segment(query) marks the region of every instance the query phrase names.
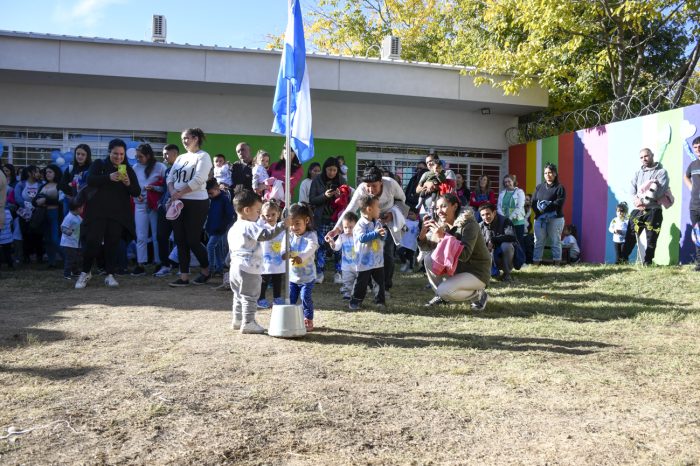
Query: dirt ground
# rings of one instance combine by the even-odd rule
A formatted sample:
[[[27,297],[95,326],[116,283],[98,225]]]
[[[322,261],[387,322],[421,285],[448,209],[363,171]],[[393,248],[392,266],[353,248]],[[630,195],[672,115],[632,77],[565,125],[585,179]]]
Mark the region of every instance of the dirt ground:
[[[316,331],[299,340],[237,334],[230,329],[230,292],[212,290],[210,286],[171,289],[160,279],[123,277],[119,290],[106,289],[97,276],[80,292],[51,272],[33,271],[14,276],[2,271],[0,323],[0,438],[7,437],[9,428],[36,430],[0,440],[1,464],[699,464],[700,458],[700,321],[697,295],[678,292],[699,282],[684,271],[665,274],[661,283],[629,295],[630,286],[646,271],[624,270],[629,277],[586,266],[555,273],[526,270],[510,288],[494,283],[488,310],[475,314],[462,305],[425,310],[421,304],[432,296],[418,273],[404,276],[393,290],[388,311],[378,313],[369,304],[364,311],[349,313],[332,283],[321,284],[314,293],[317,306]],[[258,320],[266,326],[271,312],[262,311]]]

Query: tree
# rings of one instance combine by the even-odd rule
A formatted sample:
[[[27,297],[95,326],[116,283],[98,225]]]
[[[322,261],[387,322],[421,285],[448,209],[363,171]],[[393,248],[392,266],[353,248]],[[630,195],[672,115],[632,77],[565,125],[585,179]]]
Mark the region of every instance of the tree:
[[[700,57],[700,0],[360,0],[320,0],[318,6],[310,12],[310,34],[315,47],[326,52],[364,56],[377,56],[376,46],[385,35],[392,34],[401,38],[404,59],[475,67],[473,74],[477,83],[488,83],[512,94],[537,83],[549,91],[551,107],[556,111],[568,110],[613,99],[624,100],[639,90],[657,88],[656,98],[680,102]]]

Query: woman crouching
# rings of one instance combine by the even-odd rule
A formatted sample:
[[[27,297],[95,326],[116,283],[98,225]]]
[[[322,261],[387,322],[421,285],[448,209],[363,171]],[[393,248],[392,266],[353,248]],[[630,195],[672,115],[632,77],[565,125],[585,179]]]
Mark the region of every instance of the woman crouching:
[[[490,279],[491,258],[471,208],[466,209],[464,213],[460,214],[460,203],[457,196],[450,193],[439,197],[436,204],[436,219],[426,216],[418,238],[419,248],[425,255],[424,262],[428,280],[436,295],[425,306],[468,301],[473,301],[470,307],[474,310],[484,310],[488,299],[485,289]],[[434,259],[431,253],[437,250],[446,258],[451,254],[458,255],[456,267],[453,271],[434,270]]]

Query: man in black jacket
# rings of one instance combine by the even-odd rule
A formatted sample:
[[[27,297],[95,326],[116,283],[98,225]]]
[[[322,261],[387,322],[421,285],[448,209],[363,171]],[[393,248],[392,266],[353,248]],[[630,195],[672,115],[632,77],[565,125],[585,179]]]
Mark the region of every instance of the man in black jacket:
[[[492,260],[498,270],[503,272],[500,278],[506,282],[512,281],[511,272],[513,268],[513,260],[515,251],[514,244],[517,240],[511,220],[497,213],[496,205],[486,203],[481,205],[479,209],[482,220],[480,223],[481,233],[492,256]]]
[[[231,191],[233,194],[233,191],[237,185],[244,185],[251,189],[252,189],[252,158],[250,152],[250,146],[245,142],[241,142],[236,147],[236,151],[239,161],[233,163],[231,169],[231,174],[232,182]]]

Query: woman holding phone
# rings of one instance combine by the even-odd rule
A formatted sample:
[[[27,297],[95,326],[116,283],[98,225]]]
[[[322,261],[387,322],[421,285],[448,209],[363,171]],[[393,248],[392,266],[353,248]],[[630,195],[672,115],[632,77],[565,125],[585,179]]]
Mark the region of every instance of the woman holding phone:
[[[135,173],[126,161],[126,143],[120,139],[112,139],[108,146],[108,154],[106,158],[94,161],[90,166],[84,196],[86,200],[85,217],[82,226],[86,231],[86,244],[83,261],[83,270],[75,285],[76,289],[84,289],[91,278],[91,269],[104,244],[104,249],[106,278],[104,283],[109,287],[118,287],[119,285],[114,276],[117,270],[117,253],[120,240],[124,237],[135,238],[134,216],[131,210],[130,197],[137,197],[141,190]]]

